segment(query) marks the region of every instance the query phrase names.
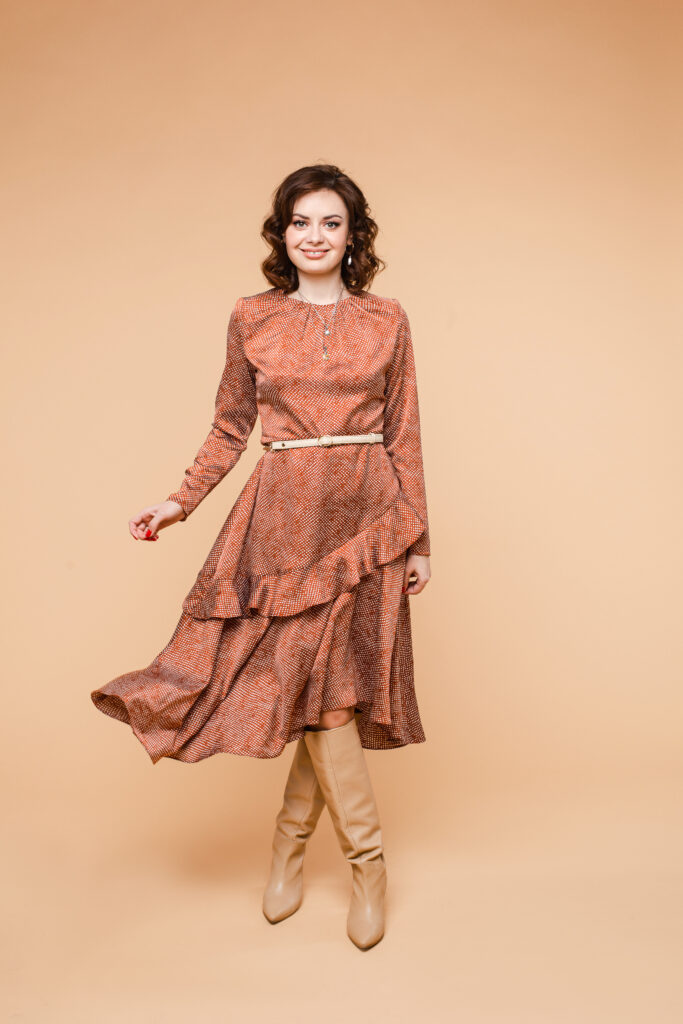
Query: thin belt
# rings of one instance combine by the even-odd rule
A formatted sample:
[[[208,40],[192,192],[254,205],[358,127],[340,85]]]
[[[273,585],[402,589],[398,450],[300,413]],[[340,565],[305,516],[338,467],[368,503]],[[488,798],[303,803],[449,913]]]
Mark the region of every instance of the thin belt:
[[[354,435],[322,435],[317,437],[281,440],[272,441],[262,445],[265,450],[270,451],[288,448],[318,445],[327,447],[338,444],[357,443],[375,443],[383,441],[383,433],[369,433]]]

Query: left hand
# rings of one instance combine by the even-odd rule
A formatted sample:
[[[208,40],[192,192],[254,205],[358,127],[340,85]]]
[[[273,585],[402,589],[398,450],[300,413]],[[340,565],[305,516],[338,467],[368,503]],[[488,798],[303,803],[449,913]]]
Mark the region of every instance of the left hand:
[[[409,554],[406,559],[402,592],[410,595],[420,593],[424,588],[430,578],[430,560],[428,555]],[[411,576],[417,577],[415,581],[409,582]]]

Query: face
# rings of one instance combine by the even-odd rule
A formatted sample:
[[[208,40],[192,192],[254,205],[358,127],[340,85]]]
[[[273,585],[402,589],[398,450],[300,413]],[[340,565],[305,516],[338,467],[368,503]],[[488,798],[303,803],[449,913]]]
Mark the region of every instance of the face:
[[[340,196],[332,190],[325,189],[303,195],[295,201],[290,222],[285,231],[284,237],[288,256],[297,269],[307,274],[325,275],[341,264],[349,239],[349,220],[347,208]]]

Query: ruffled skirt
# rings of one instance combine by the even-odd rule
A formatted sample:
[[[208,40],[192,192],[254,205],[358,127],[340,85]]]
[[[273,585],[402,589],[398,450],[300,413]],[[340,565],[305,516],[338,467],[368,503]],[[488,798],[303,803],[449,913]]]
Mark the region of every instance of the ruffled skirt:
[[[401,592],[407,547],[423,532],[424,524],[404,498],[382,445],[359,445],[323,449],[291,449],[262,456],[233,507],[187,597],[171,640],[147,668],[122,674],[91,693],[92,702],[102,713],[128,724],[155,763],[164,757],[192,763],[221,752],[264,758],[280,756],[286,744],[300,738],[306,725],[316,725],[322,711],[354,706],[362,745],[371,749],[387,749],[425,741],[415,692],[409,597]]]

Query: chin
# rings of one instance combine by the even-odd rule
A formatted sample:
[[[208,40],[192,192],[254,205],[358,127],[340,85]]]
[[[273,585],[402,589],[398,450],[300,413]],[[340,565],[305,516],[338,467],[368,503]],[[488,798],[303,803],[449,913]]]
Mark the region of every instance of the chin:
[[[328,272],[339,264],[340,259],[313,260],[309,260],[304,257],[303,262],[296,264],[297,268],[310,273],[321,272]]]

